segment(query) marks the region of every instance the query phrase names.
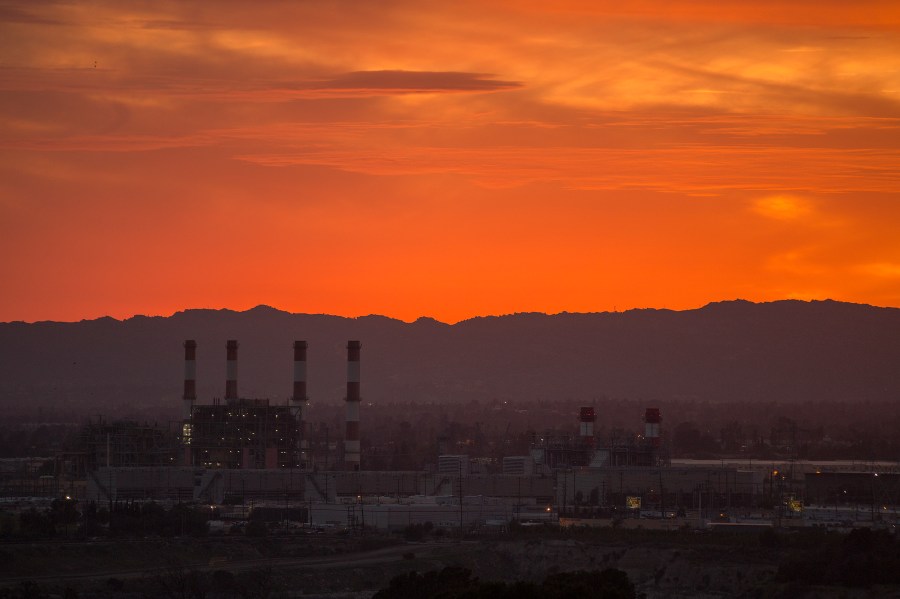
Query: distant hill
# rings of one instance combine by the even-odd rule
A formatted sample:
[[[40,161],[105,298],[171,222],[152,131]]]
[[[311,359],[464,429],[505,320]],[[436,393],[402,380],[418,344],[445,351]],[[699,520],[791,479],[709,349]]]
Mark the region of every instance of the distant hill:
[[[900,309],[826,301],[782,301],[758,304],[732,300],[685,311],[643,309],[617,313],[543,315],[530,313],[470,319],[451,326],[426,318],[409,323],[379,316],[355,318],[287,313],[263,305],[242,313],[228,310],[188,310],[169,317],[134,317],[123,321],[107,318],[75,323],[0,323],[0,400],[4,413],[37,417],[39,409],[76,416],[90,414],[177,414],[180,407],[184,339],[198,341],[198,391],[201,403],[224,394],[225,340],[239,339],[239,389],[242,396],[285,400],[292,391],[292,341],[303,338],[309,342],[309,394],[313,402],[338,403],[344,395],[346,340],[361,339],[364,401],[463,402],[473,400],[587,400],[603,396],[652,400],[693,399],[704,401],[893,401],[900,398]]]

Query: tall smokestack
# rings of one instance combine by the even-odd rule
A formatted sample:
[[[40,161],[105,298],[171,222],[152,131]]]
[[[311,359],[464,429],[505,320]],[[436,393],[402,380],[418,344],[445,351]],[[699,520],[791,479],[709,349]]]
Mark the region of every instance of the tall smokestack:
[[[661,415],[659,408],[646,408],[644,418],[645,426],[645,438],[653,447],[659,447],[661,443],[660,434]]]
[[[580,426],[579,435],[583,445],[591,448],[595,447],[594,425],[596,418],[594,407],[581,407],[579,416]]]
[[[360,350],[361,346],[359,340],[350,340],[348,344],[348,369],[346,402],[347,406],[345,446],[345,462],[348,469],[353,470],[360,470],[359,410],[360,402]]]
[[[195,340],[187,340],[183,343],[185,350],[185,369],[184,382],[183,405],[183,419],[187,421],[191,416],[191,412],[193,404],[196,399],[196,350],[197,344]]]
[[[196,398],[196,350],[197,344],[195,340],[186,340],[183,345],[185,349],[185,368],[183,402],[183,422],[182,427],[183,461],[183,466],[192,466],[191,435],[192,437],[192,408]]]
[[[306,378],[307,342],[298,340],[294,342],[294,373],[293,394],[291,400],[291,411],[300,433],[300,437],[299,446],[301,450],[308,446],[307,437],[308,437],[304,418],[304,410],[307,400]]]
[[[237,360],[238,342],[235,340],[228,340],[226,347],[226,383],[225,400],[238,400],[237,385],[237,379],[238,375],[237,366]]]
[[[295,341],[293,346],[294,350],[294,377],[292,402],[294,402],[295,407],[300,408],[307,400],[306,379],[307,371],[306,367],[307,353],[307,341]]]

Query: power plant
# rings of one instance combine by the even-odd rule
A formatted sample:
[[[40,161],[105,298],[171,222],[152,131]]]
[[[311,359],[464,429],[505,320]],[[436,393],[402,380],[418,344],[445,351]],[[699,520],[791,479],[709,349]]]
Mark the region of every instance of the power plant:
[[[214,398],[212,404],[197,404],[194,390],[196,385],[195,365],[197,345],[195,341],[189,339],[185,344],[185,417],[182,439],[184,450],[183,465],[207,468],[253,468],[266,469],[300,467],[300,419],[294,415],[300,410],[288,405],[272,405],[268,399],[240,398],[238,391],[238,341],[229,339],[226,346],[226,376],[224,401]]]
[[[267,399],[240,397],[238,389],[238,341],[229,339],[226,344],[226,376],[224,401],[214,397],[211,404],[196,404],[196,340],[185,340],[184,418],[182,440],[184,448],[182,465],[207,468],[246,469],[309,468],[309,431],[304,428],[304,407],[307,403],[307,341],[294,341],[293,392],[285,405],[274,405]],[[579,412],[579,430],[576,439],[555,437],[548,433],[544,441],[534,441],[530,458],[535,464],[553,469],[579,467],[631,466],[641,467],[668,465],[668,458],[661,440],[661,417],[659,408],[646,408],[644,437],[636,439],[613,439],[598,446],[595,430],[596,414],[594,407],[582,407]],[[347,368],[345,404],[345,422],[342,459],[337,460],[346,471],[361,471],[360,424],[361,382],[361,343],[356,339],[347,342]],[[454,466],[453,472],[469,473],[468,461],[464,466]],[[468,457],[447,455],[442,458],[460,460]]]
[[[355,527],[363,513],[367,526],[399,528],[423,521],[446,527],[474,528],[513,520],[578,524],[597,518],[651,517],[665,520],[690,511],[689,522],[718,520],[733,514],[800,517],[804,497],[823,503],[849,498],[861,501],[871,494],[896,518],[900,473],[883,464],[878,479],[865,472],[830,471],[820,463],[773,464],[722,460],[671,460],[661,410],[652,406],[633,416],[634,429],[597,429],[598,415],[595,406],[583,406],[574,414],[572,430],[546,430],[494,458],[469,456],[469,440],[451,445],[448,431],[434,431],[435,454],[424,469],[392,470],[374,469],[376,454],[369,454],[361,421],[361,341],[347,341],[346,392],[343,398],[343,438],[329,440],[326,428],[323,460],[321,429],[307,422],[307,341],[293,341],[293,387],[283,402],[242,396],[239,388],[238,340],[226,341],[224,397],[198,401],[197,340],[185,340],[182,406],[177,439],[158,428],[125,423],[92,422],[83,429],[81,450],[63,455],[84,486],[69,485],[72,496],[97,501],[143,500],[188,501],[231,507],[240,518],[250,506],[289,505],[304,512],[308,523]],[[285,347],[285,371],[291,367]]]
[[[238,390],[238,341],[228,340],[226,346],[226,376],[224,401],[215,397],[209,405],[196,404],[196,340],[185,341],[184,421],[182,427],[183,465],[215,469],[250,469],[307,468],[308,437],[304,430],[304,407],[307,403],[307,341],[294,341],[294,372],[293,393],[286,405],[275,405],[268,399],[240,397]],[[343,464],[347,470],[358,471],[360,466],[359,408],[360,402],[360,342],[352,340],[348,342],[346,417]]]
[[[576,438],[550,431],[532,441],[531,455],[537,465],[546,465],[549,469],[591,467],[595,468],[632,466],[641,467],[668,466],[670,462],[667,450],[661,440],[661,417],[659,408],[646,408],[644,420],[646,424],[643,437],[619,436],[614,434],[604,443],[599,445],[595,430],[596,412],[593,406],[580,407],[578,419],[580,429]]]

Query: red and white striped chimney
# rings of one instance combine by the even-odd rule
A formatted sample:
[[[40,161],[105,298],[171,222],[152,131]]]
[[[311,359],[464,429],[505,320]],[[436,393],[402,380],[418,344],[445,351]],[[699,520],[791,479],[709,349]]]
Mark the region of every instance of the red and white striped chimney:
[[[306,379],[307,375],[306,363],[307,357],[307,341],[295,341],[293,345],[294,351],[294,377],[292,402],[294,402],[295,407],[301,407],[303,403],[307,401]]]
[[[593,448],[595,446],[594,425],[596,418],[595,408],[591,407],[581,407],[579,416],[580,424],[579,436],[583,445]]]
[[[237,379],[238,375],[237,364],[238,342],[235,340],[228,340],[226,347],[226,381],[225,400],[238,400],[237,383]]]
[[[645,439],[649,441],[652,446],[659,447],[661,443],[660,434],[661,417],[659,408],[646,408],[644,418],[645,426]]]
[[[196,350],[197,344],[195,340],[187,340],[183,343],[185,350],[185,369],[184,382],[183,405],[183,419],[188,422],[191,417],[191,412],[193,404],[196,399]]]
[[[360,350],[361,346],[359,340],[350,340],[348,344],[348,368],[346,406],[347,405],[345,447],[345,464],[349,470],[360,470],[359,408],[360,404]]]
[[[292,413],[300,432],[300,447],[306,446],[307,434],[304,419],[304,408],[308,399],[306,386],[307,380],[307,370],[306,366],[307,354],[307,341],[296,340],[293,345],[294,351],[294,371],[293,394],[291,400]]]

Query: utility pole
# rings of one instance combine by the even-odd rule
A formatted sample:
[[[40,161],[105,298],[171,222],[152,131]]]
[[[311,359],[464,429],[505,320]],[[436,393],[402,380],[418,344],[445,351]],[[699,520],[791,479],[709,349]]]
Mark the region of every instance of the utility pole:
[[[665,506],[665,492],[663,484],[662,468],[660,467],[658,470],[659,481],[660,491],[660,508],[661,516],[665,522],[667,521],[666,517]]]
[[[871,520],[873,527],[875,522],[875,516],[876,506],[875,508],[876,500],[876,491],[875,484],[877,480],[878,473],[874,473],[872,480],[872,488],[871,511]]]
[[[463,500],[462,477],[462,459],[458,459],[459,479],[459,517],[460,539],[463,535]]]
[[[521,477],[518,477],[518,491],[516,509],[516,518],[517,524],[520,520],[521,498]]]
[[[360,497],[360,501],[361,523],[361,534],[365,534],[365,526],[364,505],[364,501],[361,495]]]
[[[703,521],[702,518],[702,482],[701,485],[698,485],[698,528],[702,528]]]

